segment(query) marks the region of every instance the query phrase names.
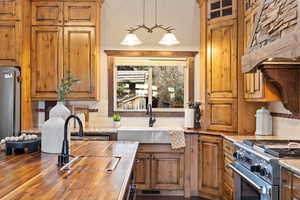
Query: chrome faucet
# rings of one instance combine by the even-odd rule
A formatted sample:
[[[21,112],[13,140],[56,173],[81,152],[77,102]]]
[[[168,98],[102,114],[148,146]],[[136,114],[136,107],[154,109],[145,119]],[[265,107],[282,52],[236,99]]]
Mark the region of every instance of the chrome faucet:
[[[147,113],[145,114],[149,115],[149,127],[153,127],[155,122],[156,122],[156,120],[154,116],[153,117],[152,106],[151,104],[148,104],[147,111]]]
[[[68,163],[69,163],[70,158],[69,149],[68,132],[68,127],[69,121],[73,118],[77,120],[79,124],[79,131],[78,133],[80,137],[83,137],[83,126],[81,121],[79,117],[75,115],[70,115],[66,120],[64,126],[64,138],[62,146],[62,152],[59,156],[58,154],[58,166],[62,167]]]

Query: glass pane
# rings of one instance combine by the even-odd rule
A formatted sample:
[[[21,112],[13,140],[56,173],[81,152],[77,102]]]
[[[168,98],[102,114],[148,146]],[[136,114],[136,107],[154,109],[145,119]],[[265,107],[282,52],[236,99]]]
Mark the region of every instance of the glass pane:
[[[152,98],[152,102],[153,108],[184,108],[184,66],[158,66],[153,68],[153,72],[152,91],[153,95]]]
[[[225,16],[232,15],[232,8],[226,8],[228,9],[224,9],[222,12],[222,16]]]
[[[251,185],[247,182],[243,180],[242,179],[241,188],[241,200],[258,200],[262,199],[260,197],[260,193]]]
[[[149,68],[144,66],[117,66],[117,108],[118,110],[141,111],[145,111],[146,107],[146,100],[148,97],[148,86]]]
[[[218,9],[220,8],[220,2],[215,2],[210,4],[211,6],[211,10]]]
[[[232,6],[232,0],[223,0],[222,3],[222,7],[231,6]]]
[[[219,17],[220,17],[220,11],[214,11],[216,12],[211,12],[210,16],[211,14],[211,17],[209,18],[213,19]]]

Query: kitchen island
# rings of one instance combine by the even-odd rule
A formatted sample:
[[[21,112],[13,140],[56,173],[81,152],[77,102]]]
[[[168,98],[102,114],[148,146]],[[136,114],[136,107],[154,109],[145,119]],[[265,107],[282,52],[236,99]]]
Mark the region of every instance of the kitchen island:
[[[3,152],[0,156],[0,199],[3,200],[7,199],[12,200],[55,200],[61,199],[68,200],[77,200],[81,199],[90,200],[124,200],[130,183],[132,171],[136,154],[138,147],[138,143],[134,142],[88,141],[73,141],[71,147],[72,155],[80,155],[85,157],[72,165],[70,170],[61,170],[57,165],[57,155],[52,154],[38,153],[6,156]],[[111,163],[111,158],[119,158],[116,166],[111,170],[106,170]]]

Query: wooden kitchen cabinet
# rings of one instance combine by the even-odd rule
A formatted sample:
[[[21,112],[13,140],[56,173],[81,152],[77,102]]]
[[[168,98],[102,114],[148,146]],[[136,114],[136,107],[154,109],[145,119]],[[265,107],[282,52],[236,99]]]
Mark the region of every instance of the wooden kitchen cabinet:
[[[20,62],[21,56],[21,45],[22,36],[21,27],[21,23],[17,21],[0,21],[0,46],[1,44],[0,53],[0,65],[7,66],[18,66]]]
[[[148,145],[141,145],[139,149],[134,168],[134,173],[136,186],[138,190],[184,190],[184,178],[185,174],[184,159],[184,150],[175,151],[170,148],[170,145]]]
[[[20,17],[21,11],[21,1],[19,0],[0,0],[0,21],[5,20],[20,20],[21,16]]]
[[[184,188],[184,182],[183,184],[184,176],[184,154],[173,154],[157,153],[152,155],[151,164],[151,186],[153,189],[172,190],[183,190]]]
[[[199,165],[198,182],[199,192],[212,197],[216,197],[213,199],[221,199],[223,194],[223,175],[224,165],[222,137],[218,136],[205,136],[201,135],[199,138]]]
[[[208,26],[208,61],[207,68],[208,72],[207,77],[207,86],[208,98],[233,98],[237,96],[237,61],[236,57],[237,43],[237,27],[235,21],[228,21]]]
[[[65,2],[64,5],[64,25],[69,26],[77,26],[75,25],[84,26],[95,26],[96,24],[96,19],[97,15],[96,8],[96,2]]]
[[[40,1],[42,2],[32,2],[32,25],[63,25],[63,2],[46,2]]]
[[[31,53],[32,61],[31,60],[32,73],[35,76],[32,76],[32,84],[31,86],[32,90],[32,94],[34,97],[43,98],[51,97],[55,98],[57,95],[56,90],[59,84],[60,78],[64,75],[62,70],[63,66],[63,34],[62,27],[52,26],[53,27],[43,26],[36,26],[32,28],[32,49]]]
[[[96,58],[95,29],[94,27],[64,27],[64,63],[63,68],[64,74],[69,73],[81,81],[77,84],[72,87],[73,93],[68,97],[73,98],[82,98],[80,97],[92,98],[96,96],[96,78],[97,74],[96,65]]]
[[[207,103],[207,114],[208,118],[207,119],[208,125],[208,129],[216,130],[231,131],[235,131],[237,128],[237,121],[236,117],[237,113],[237,103],[235,99],[228,98],[228,99],[223,98],[221,99],[216,99],[218,100],[213,99],[209,99]]]
[[[208,0],[208,5],[207,3],[208,9],[208,19],[209,23],[213,23],[230,19],[235,18],[236,18],[236,8],[237,4],[235,0]]]
[[[99,69],[100,62],[99,58],[100,36],[100,24],[99,20],[100,12],[100,4],[96,2],[82,0],[81,2],[73,1],[32,1],[32,66],[33,70],[32,75],[32,99],[37,100],[53,100],[58,97],[55,91],[58,86],[61,79],[69,73],[75,78],[81,81],[72,86],[73,92],[67,98],[67,100],[98,100],[99,86]]]
[[[235,152],[235,148],[234,144],[229,141],[225,139],[223,141],[224,163],[224,171],[223,178],[224,182],[223,184],[224,200],[233,200],[234,198],[234,174],[233,170],[227,167],[228,165],[234,161],[233,156],[234,150]]]
[[[150,158],[151,160],[151,154],[143,153],[138,153],[136,159],[134,167],[134,174],[135,182],[137,189],[144,190],[150,189],[151,185],[150,178],[151,163]]]

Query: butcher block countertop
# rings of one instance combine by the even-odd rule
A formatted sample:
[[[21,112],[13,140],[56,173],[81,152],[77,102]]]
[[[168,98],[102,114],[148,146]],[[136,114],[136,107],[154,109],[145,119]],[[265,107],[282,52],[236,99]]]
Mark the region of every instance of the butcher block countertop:
[[[59,200],[80,200],[84,199],[89,200],[122,200],[125,195],[127,187],[129,183],[134,162],[138,147],[138,142],[132,142],[92,141],[73,141],[71,147],[71,155],[92,156],[90,157],[85,157],[81,160],[75,161],[70,170],[66,171],[61,171],[57,165],[57,155],[52,154],[38,153],[27,154],[6,156],[4,153],[0,154],[0,200]],[[103,170],[110,164],[111,156],[119,158],[119,162],[111,172]]]

